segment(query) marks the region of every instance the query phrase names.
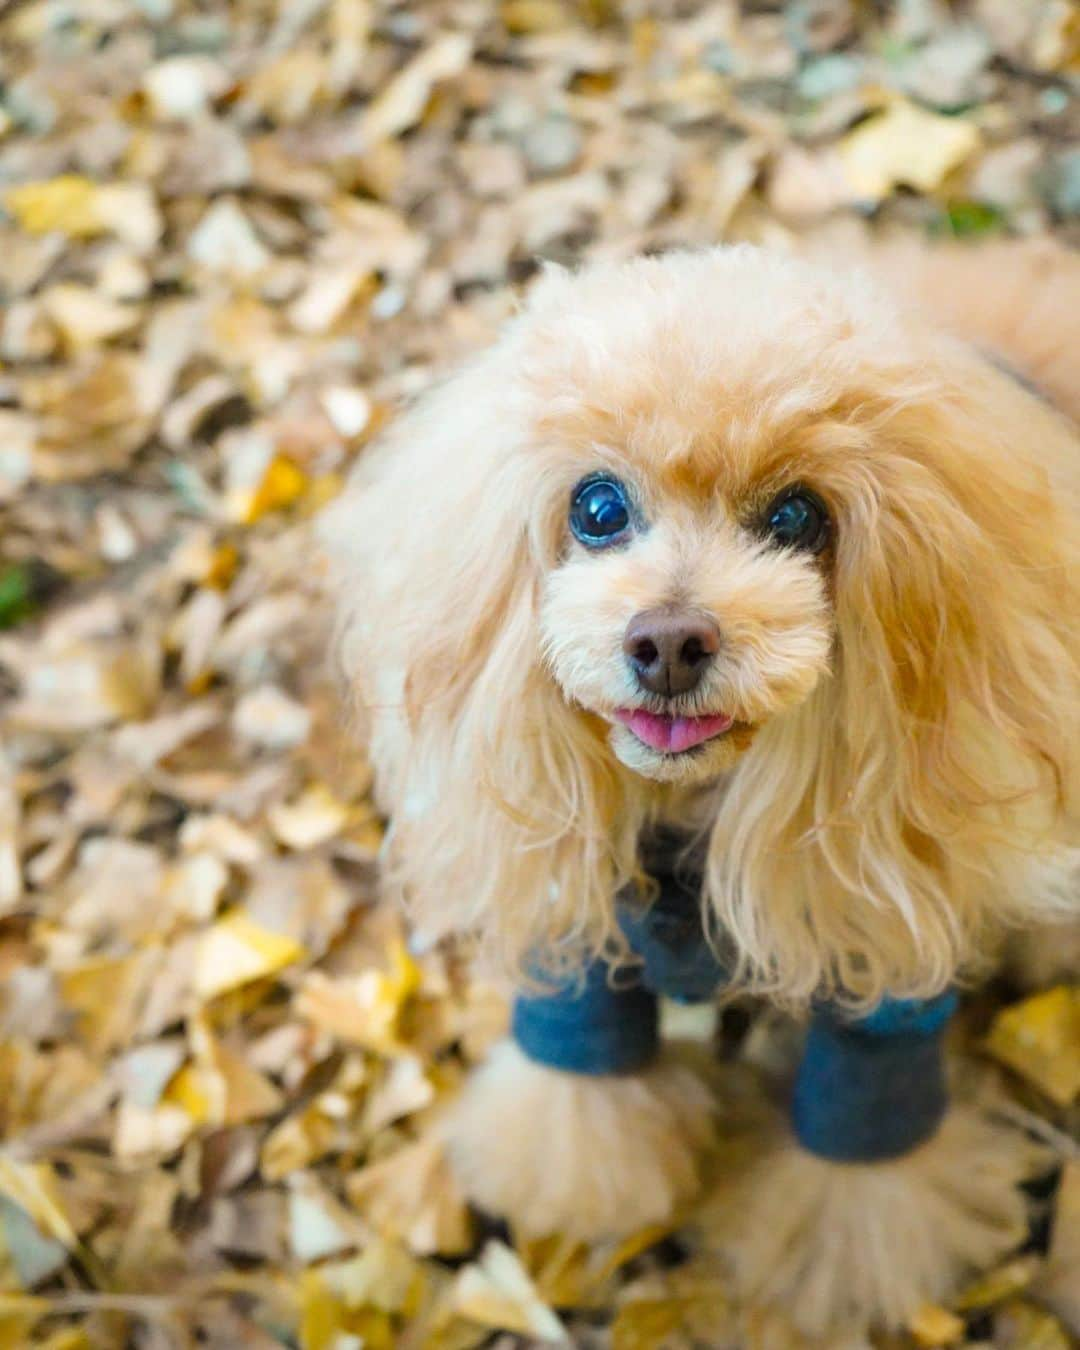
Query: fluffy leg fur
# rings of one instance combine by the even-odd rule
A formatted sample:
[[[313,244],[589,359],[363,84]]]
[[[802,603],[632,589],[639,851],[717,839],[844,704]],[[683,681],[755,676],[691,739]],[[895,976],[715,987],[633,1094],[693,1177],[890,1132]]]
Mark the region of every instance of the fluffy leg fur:
[[[656,1063],[635,1076],[589,1076],[552,1070],[528,1058],[511,1040],[501,1043],[472,1077],[446,1123],[448,1154],[467,1195],[482,1208],[507,1218],[518,1230],[535,1236],[558,1233],[584,1240],[617,1237],[672,1218],[699,1189],[701,1157],[712,1136],[713,1103],[709,1092],[696,1071],[667,1049]]]
[[[778,1121],[765,1133],[764,1142],[748,1142],[744,1166],[729,1169],[730,1182],[722,1185],[702,1209],[705,1239],[725,1252],[740,1300],[781,1311],[799,1333],[834,1345],[840,1335],[856,1335],[868,1326],[901,1327],[925,1302],[946,1298],[970,1273],[991,1265],[1026,1235],[1024,1200],[1016,1186],[1045,1156],[1023,1136],[969,1108],[953,1108],[934,1137],[906,1156],[879,1164],[829,1162],[802,1149]]]

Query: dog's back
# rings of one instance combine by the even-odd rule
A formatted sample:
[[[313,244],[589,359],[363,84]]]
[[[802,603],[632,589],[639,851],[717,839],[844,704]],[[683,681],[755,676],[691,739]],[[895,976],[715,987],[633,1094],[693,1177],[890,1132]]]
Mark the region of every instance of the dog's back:
[[[1003,361],[1021,378],[1027,380],[1060,410],[1080,423],[1080,257],[1047,239],[1004,241],[978,245],[955,244],[926,247],[911,243],[889,243],[874,250],[872,266],[901,297],[910,297],[948,329]]]

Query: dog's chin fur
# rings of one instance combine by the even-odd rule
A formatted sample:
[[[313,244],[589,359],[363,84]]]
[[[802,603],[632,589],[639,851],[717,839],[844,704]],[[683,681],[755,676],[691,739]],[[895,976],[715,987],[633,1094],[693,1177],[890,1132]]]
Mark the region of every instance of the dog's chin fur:
[[[737,953],[736,979],[792,1003],[838,989],[856,1002],[936,992],[987,950],[1002,928],[1075,909],[1078,504],[1076,428],[980,350],[978,332],[953,336],[878,291],[867,277],[741,247],[548,274],[499,343],[424,399],[364,460],[325,522],[340,595],[342,665],[368,733],[381,803],[393,819],[387,871],[427,936],[472,930],[497,961],[515,971],[541,946],[568,964],[620,942],[612,898],[635,875],[641,826],[659,817],[692,822],[710,836],[703,899]],[[630,617],[661,604],[691,604],[716,618],[723,646],[687,711],[731,715],[740,726],[690,756],[659,756],[610,718],[637,698],[620,646]],[[1023,323],[996,315],[1004,365],[1063,389],[1062,356],[1080,340],[1080,262],[1062,254],[1041,274],[1020,245],[978,272],[978,315],[1023,296]],[[573,484],[594,470],[617,474],[631,488],[638,525],[627,546],[590,552],[571,539],[566,514]],[[819,492],[836,523],[830,545],[819,558],[767,546],[756,528],[774,492],[799,481]],[[918,266],[904,269],[906,292],[919,291]],[[949,321],[962,328],[964,309],[951,294]]]
[[[713,781],[728,771],[739,757],[740,749],[746,747],[746,737],[726,733],[689,750],[675,754],[656,751],[641,741],[626,727],[614,725],[610,733],[611,749],[620,764],[645,779],[660,783],[692,787]]]

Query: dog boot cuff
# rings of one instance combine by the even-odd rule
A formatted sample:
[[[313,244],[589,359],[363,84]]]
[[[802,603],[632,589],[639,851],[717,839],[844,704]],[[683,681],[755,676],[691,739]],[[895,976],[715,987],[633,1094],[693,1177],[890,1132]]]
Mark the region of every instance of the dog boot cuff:
[[[657,997],[642,985],[637,968],[614,972],[601,960],[590,963],[584,973],[551,992],[518,996],[513,1007],[512,1033],[520,1048],[532,1059],[551,1068],[582,1074],[626,1074],[635,1072],[654,1060],[659,1044]]]
[[[855,1020],[827,1004],[814,1013],[796,1080],[792,1108],[793,1128],[800,1143],[811,1153],[839,1162],[877,1162],[905,1155],[934,1134],[948,1106],[942,1043],[943,1035],[956,1006],[956,995],[948,992],[928,1001],[885,1000],[867,1016]]]

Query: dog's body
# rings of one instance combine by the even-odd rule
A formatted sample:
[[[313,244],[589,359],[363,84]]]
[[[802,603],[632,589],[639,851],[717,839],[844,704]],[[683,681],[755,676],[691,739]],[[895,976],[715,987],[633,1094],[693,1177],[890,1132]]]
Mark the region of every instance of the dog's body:
[[[613,897],[638,876],[638,839],[647,826],[670,823],[697,835],[705,850],[702,902],[707,929],[730,945],[732,980],[794,1006],[824,995],[863,1011],[887,996],[930,998],[986,960],[1008,928],[1065,917],[1075,905],[1076,593],[1080,443],[1063,411],[1078,397],[1063,350],[1080,336],[1080,265],[1021,248],[975,259],[889,253],[879,261],[909,292],[900,306],[866,279],[741,247],[548,275],[500,343],[424,400],[362,464],[326,529],[341,580],[343,665],[368,725],[382,802],[393,822],[388,871],[427,937],[469,931],[512,973],[542,963],[561,974],[626,950]],[[489,1203],[512,1211],[544,1174],[528,1163],[558,1101],[610,1138],[602,1200],[588,1178],[591,1141],[565,1146],[557,1197],[540,1207],[551,1224],[591,1230],[660,1217],[690,1188],[685,1162],[667,1164],[700,1134],[700,1087],[658,1065],[643,1080],[544,1086],[507,1050],[496,1090],[532,1103],[518,1138],[494,1140],[485,1160]],[[491,1097],[473,1096],[467,1129],[480,1135]],[[637,1097],[644,1132],[614,1104],[616,1092]],[[941,325],[919,314],[918,293],[938,309]]]

